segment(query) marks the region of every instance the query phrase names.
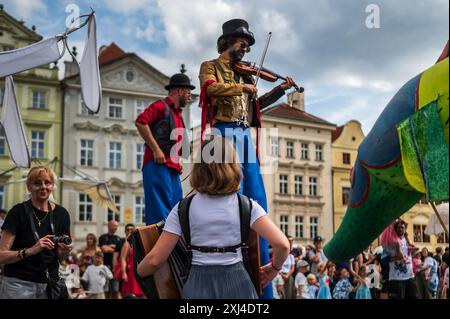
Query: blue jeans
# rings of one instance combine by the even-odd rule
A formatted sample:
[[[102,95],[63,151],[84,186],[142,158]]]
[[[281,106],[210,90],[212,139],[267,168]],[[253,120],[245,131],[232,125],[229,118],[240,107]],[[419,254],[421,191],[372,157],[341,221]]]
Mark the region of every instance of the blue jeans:
[[[263,181],[256,155],[255,147],[254,147],[249,128],[235,123],[217,123],[213,126],[220,131],[222,136],[232,138],[238,159],[241,165],[243,176],[241,187],[241,193],[258,202],[258,203],[267,213],[267,199]],[[261,265],[264,265],[270,262],[268,242],[264,238],[260,236],[260,253]],[[272,286],[270,283],[263,291],[262,299],[273,299],[273,291]]]
[[[149,161],[143,168],[143,177],[145,200],[145,216],[147,225],[154,224],[166,219],[172,209],[183,197],[180,176],[178,172],[174,169],[170,168],[163,164],[158,164],[153,161]]]

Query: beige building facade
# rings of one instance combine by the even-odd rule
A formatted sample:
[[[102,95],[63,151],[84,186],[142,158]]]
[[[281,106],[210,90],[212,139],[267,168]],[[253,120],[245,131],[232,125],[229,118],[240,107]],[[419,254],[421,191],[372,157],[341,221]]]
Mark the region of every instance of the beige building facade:
[[[355,120],[351,120],[336,129],[332,134],[332,167],[333,189],[333,226],[334,224],[333,234],[338,229],[342,221],[346,211],[351,187],[350,180],[350,172],[354,165],[357,155],[359,145],[365,137],[361,127],[361,123]]]
[[[265,144],[263,148],[268,156],[276,159],[276,167],[263,175],[267,198],[269,215],[285,234],[293,236],[295,244],[304,245],[312,244],[314,237],[320,235],[327,241],[332,237],[333,231],[332,182],[331,169],[332,165],[331,134],[336,129],[335,125],[305,112],[304,93],[294,93],[288,96],[288,103],[282,103],[262,111],[262,127],[266,129]]]

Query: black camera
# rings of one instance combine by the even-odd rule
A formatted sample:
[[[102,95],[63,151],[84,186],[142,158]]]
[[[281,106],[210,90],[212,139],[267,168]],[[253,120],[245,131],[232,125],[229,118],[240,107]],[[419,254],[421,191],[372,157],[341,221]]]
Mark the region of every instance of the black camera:
[[[60,243],[67,245],[69,245],[73,242],[72,241],[71,237],[67,236],[68,235],[64,235],[62,236],[56,236],[52,238],[53,243],[56,245]]]

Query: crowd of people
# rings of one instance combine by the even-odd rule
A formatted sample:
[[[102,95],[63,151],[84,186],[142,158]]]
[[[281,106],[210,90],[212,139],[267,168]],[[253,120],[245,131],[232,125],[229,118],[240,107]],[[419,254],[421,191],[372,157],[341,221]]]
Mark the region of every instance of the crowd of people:
[[[405,235],[404,239],[407,243],[406,250],[399,247],[379,246],[375,248],[370,247],[359,255],[345,262],[335,263],[328,261],[322,250],[323,240],[319,235],[314,240],[314,245],[305,247],[293,246],[293,237],[288,237],[291,244],[291,252],[278,275],[273,280],[274,298],[279,299],[448,299],[449,279],[449,253],[448,248],[437,247],[434,254],[425,247],[421,249],[411,244]],[[403,232],[406,225],[402,220],[398,220],[383,233],[384,234],[394,231]]]

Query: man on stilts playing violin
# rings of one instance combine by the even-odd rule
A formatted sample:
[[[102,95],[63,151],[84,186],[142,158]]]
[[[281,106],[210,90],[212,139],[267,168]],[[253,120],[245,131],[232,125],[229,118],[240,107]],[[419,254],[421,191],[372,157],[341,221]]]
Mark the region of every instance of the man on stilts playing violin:
[[[257,99],[256,97],[257,91],[252,75],[242,74],[233,66],[241,60],[255,42],[254,36],[245,20],[239,19],[232,19],[222,25],[223,33],[217,40],[217,48],[220,56],[216,59],[202,63],[199,76],[201,85],[200,105],[202,109],[202,137],[208,121],[222,135],[232,139],[241,165],[244,178],[241,187],[241,193],[255,200],[267,211],[267,200],[257,154],[251,138],[250,127],[261,127],[260,110],[275,102],[284,95],[286,90],[296,85],[288,76],[284,82]],[[264,238],[260,238],[261,265],[269,263],[268,245]],[[263,288],[263,299],[273,299],[272,285]]]

